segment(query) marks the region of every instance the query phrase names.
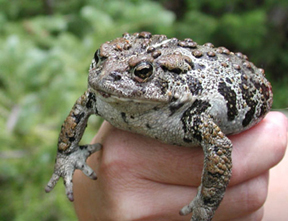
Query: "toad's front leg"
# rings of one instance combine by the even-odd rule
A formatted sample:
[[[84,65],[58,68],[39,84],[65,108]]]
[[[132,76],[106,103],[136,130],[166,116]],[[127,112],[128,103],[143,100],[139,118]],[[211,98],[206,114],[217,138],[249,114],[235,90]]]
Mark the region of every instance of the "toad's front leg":
[[[49,192],[53,189],[60,177],[63,177],[66,190],[66,194],[70,201],[74,201],[73,192],[73,186],[72,179],[75,169],[80,169],[84,174],[92,179],[97,179],[95,172],[86,164],[86,159],[93,153],[101,149],[101,144],[98,143],[96,144],[79,146],[79,143],[82,137],[86,127],[88,119],[91,114],[96,114],[96,107],[95,109],[96,98],[94,93],[86,91],[76,102],[62,126],[58,142],[58,148],[56,160],[53,174],[45,189],[46,192]]]
[[[232,167],[232,161],[231,157],[232,145],[231,141],[225,136],[217,125],[213,121],[210,116],[201,113],[200,116],[192,116],[186,115],[187,125],[186,124],[187,131],[185,139],[188,140],[193,138],[198,140],[202,147],[204,152],[204,168],[203,168],[201,185],[199,186],[197,196],[192,200],[190,204],[182,208],[180,212],[181,215],[186,215],[192,212],[192,216],[191,221],[208,221],[212,220],[213,216],[223,197],[227,186],[230,180]]]

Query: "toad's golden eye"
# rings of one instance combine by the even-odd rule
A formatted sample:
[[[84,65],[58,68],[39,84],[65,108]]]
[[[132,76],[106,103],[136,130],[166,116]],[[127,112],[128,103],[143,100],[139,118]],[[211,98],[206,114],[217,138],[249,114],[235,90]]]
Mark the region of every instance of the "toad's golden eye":
[[[139,80],[143,81],[146,81],[153,73],[153,67],[151,63],[146,61],[144,62],[140,62],[134,69],[134,73],[135,79],[136,77],[139,82]]]

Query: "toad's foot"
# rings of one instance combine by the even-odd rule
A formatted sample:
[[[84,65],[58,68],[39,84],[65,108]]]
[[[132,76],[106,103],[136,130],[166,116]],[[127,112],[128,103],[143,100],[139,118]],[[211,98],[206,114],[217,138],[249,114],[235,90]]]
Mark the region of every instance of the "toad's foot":
[[[190,203],[182,208],[179,213],[181,215],[187,215],[190,213],[192,213],[193,214],[191,220],[192,221],[208,221],[212,220],[214,213],[213,209],[205,204],[199,195],[197,195]]]
[[[66,194],[69,200],[72,201],[74,200],[73,193],[73,184],[72,179],[75,169],[81,169],[84,174],[92,179],[98,179],[95,173],[86,163],[86,159],[93,153],[101,149],[102,145],[98,143],[95,144],[80,146],[73,151],[68,153],[64,153],[58,152],[54,169],[54,172],[45,189],[47,193],[51,191],[54,187],[58,181],[60,177],[63,177],[66,190]]]

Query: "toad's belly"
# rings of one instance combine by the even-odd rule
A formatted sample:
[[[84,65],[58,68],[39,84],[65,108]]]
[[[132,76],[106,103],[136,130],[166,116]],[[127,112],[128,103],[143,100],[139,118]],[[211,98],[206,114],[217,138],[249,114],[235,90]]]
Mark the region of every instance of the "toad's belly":
[[[185,111],[189,111],[189,109],[192,105],[188,103],[183,105],[182,109],[176,111],[172,113],[170,108],[166,105],[152,104],[137,104],[133,102],[128,102],[124,105],[116,102],[108,103],[102,99],[97,99],[96,105],[97,113],[114,126],[120,129],[133,132],[154,138],[168,144],[187,146],[192,146],[199,145],[199,141],[196,139],[189,140],[189,143],[185,137],[185,132],[187,135],[187,124],[191,125],[190,122],[183,121],[183,116]],[[217,108],[221,105],[213,105],[205,110],[204,114],[209,117],[211,116],[213,120],[221,129],[223,133],[228,134],[237,133],[241,131],[241,119],[237,118],[232,122],[224,119],[227,113],[224,108]],[[188,133],[193,133],[193,130],[188,131]],[[192,116],[196,113],[191,112]],[[223,119],[225,120],[217,120],[215,119]]]

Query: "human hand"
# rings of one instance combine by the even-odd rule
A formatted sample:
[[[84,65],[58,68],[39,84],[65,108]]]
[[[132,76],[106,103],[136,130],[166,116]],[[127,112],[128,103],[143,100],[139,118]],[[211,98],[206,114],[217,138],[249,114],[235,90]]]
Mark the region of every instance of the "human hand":
[[[94,139],[93,143],[99,142],[103,144],[103,150],[95,153],[88,159],[88,163],[98,176],[98,181],[89,180],[81,171],[76,171],[74,177],[74,204],[79,220],[190,220],[191,214],[184,217],[179,215],[179,210],[191,201],[196,194],[201,178],[203,163],[203,152],[201,147],[189,148],[163,144],[156,140],[114,128],[105,121]],[[266,198],[268,182],[268,170],[279,162],[284,155],[287,139],[286,127],[287,123],[281,113],[271,112],[256,126],[240,134],[229,137],[234,145],[232,153],[233,164],[232,177],[223,200],[215,214],[214,220],[254,220],[261,220],[263,213],[263,204]]]
[[[287,186],[288,182],[288,154],[287,151],[282,161],[276,166],[270,170],[269,175],[269,181],[268,196],[264,205],[264,216],[262,221],[270,221],[274,220],[281,221],[286,221],[287,219],[288,192]],[[287,134],[288,136],[288,124],[286,124],[287,128]],[[280,138],[284,143],[285,146],[285,140]],[[287,137],[286,138],[286,147],[287,145]],[[288,120],[286,118],[286,123]],[[279,135],[282,133],[280,131]],[[285,138],[285,134],[284,137]]]

